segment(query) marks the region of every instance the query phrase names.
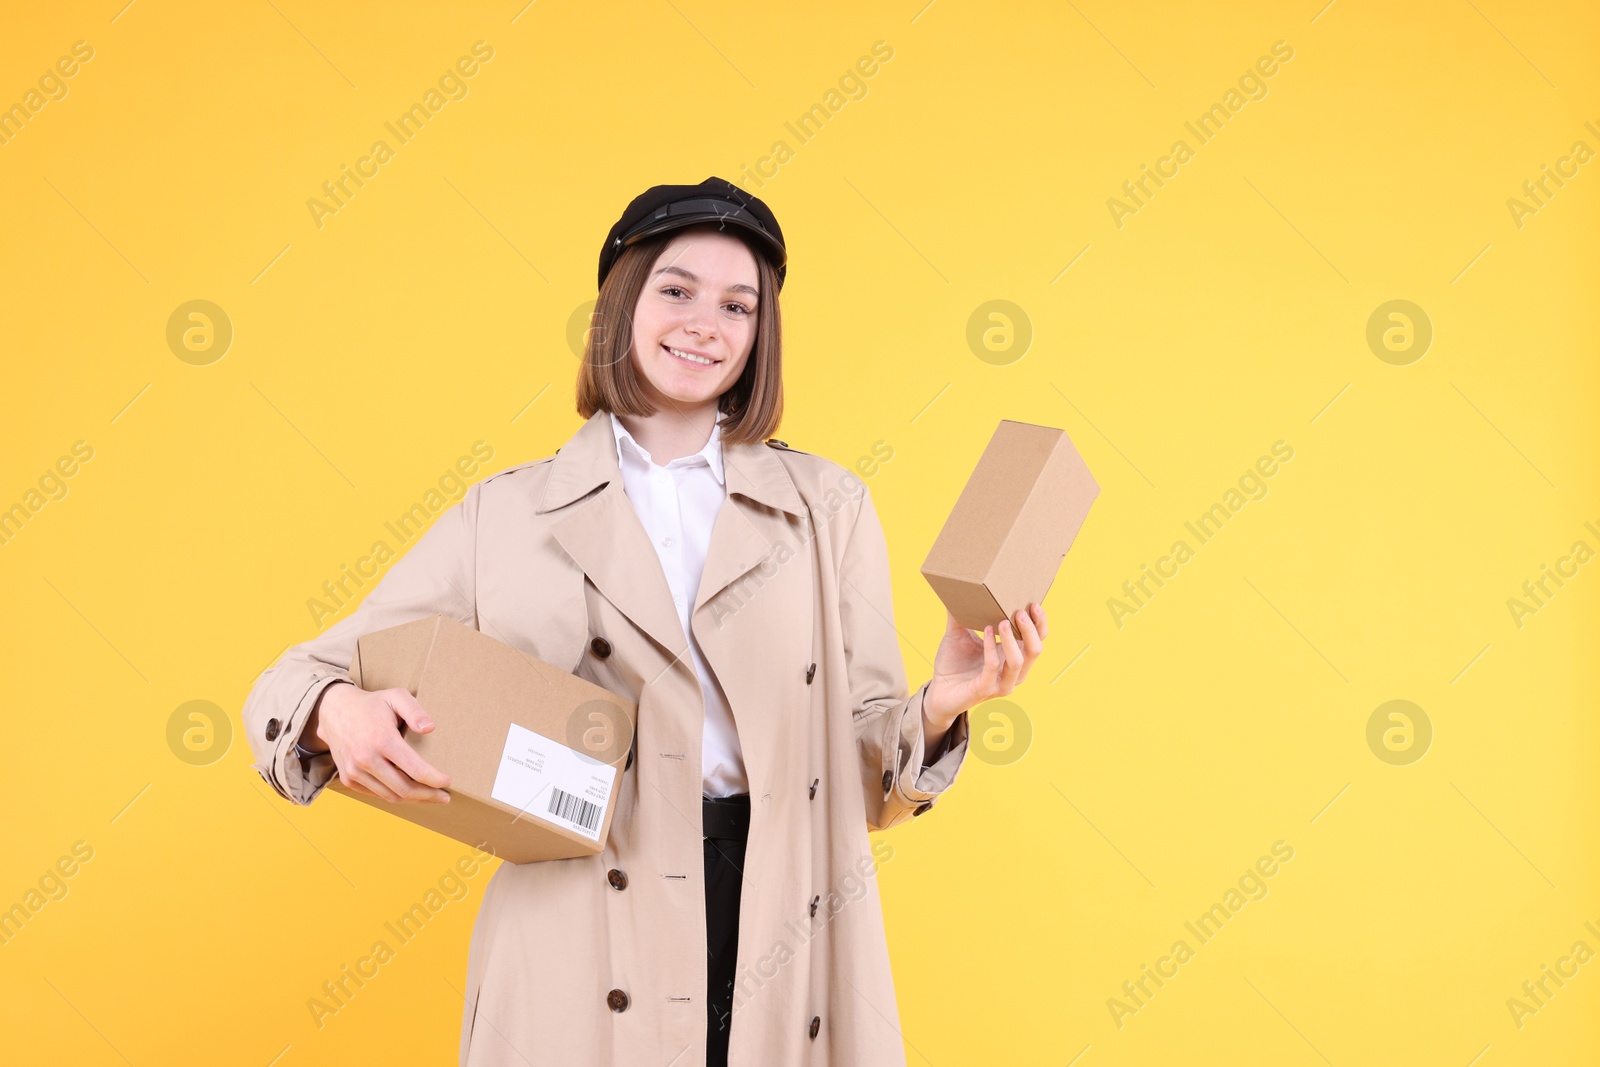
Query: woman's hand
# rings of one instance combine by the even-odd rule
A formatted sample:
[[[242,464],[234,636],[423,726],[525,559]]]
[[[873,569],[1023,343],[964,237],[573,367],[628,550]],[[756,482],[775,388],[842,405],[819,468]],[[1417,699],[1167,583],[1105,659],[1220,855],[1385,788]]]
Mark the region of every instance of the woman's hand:
[[[1042,648],[1042,642],[1049,629],[1043,607],[1036,602],[1017,612],[1015,619],[1000,623],[998,647],[994,641],[995,626],[985,627],[982,638],[959,624],[947,609],[947,629],[935,658],[934,675],[924,699],[924,715],[941,734],[962,712],[981,703],[1007,694],[1024,680]]]
[[[421,758],[400,733],[398,723],[402,721],[418,733],[430,733],[435,725],[417,701],[404,687],[368,692],[351,683],[343,682],[325,688],[306,730],[330,748],[341,782],[351,790],[373,795],[390,802],[414,801],[448,803],[450,778]]]

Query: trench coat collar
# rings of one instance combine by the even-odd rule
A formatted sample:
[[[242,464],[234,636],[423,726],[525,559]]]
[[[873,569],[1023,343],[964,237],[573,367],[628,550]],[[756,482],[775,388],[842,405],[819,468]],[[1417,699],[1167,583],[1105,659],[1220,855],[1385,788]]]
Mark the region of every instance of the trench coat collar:
[[[687,640],[667,580],[649,536],[625,492],[609,412],[597,411],[557,452],[536,511],[542,513],[568,509],[569,513],[551,518],[551,534],[606,598],[674,656],[687,661]],[[787,527],[786,514],[802,521],[808,511],[781,458],[765,443],[736,443],[722,439],[722,456],[727,497],[715,520],[691,622],[707,602],[765,560]],[[732,665],[712,662],[714,670]]]
[[[725,485],[721,427],[719,422],[714,424],[705,446],[693,456],[684,459],[703,458],[719,485]],[[616,443],[619,464],[623,462],[625,449],[631,448],[638,458],[648,464],[654,462],[613,412],[609,417]],[[683,465],[683,460],[670,461]]]
[[[543,496],[536,510],[541,514],[567,505],[609,482],[621,485],[621,473],[616,454],[616,440],[607,411],[597,411],[556,453]],[[730,497],[737,495],[800,518],[805,514],[805,506],[783,463],[766,444],[735,443],[721,438],[725,485]]]

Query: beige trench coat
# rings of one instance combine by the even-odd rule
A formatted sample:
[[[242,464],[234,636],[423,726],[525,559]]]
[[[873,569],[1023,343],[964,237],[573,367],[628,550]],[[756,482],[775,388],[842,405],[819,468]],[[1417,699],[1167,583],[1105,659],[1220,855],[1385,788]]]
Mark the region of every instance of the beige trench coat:
[[[358,635],[441,612],[639,703],[635,756],[623,776],[608,846],[593,857],[498,867],[486,890],[470,942],[460,1054],[463,1067],[586,1065],[686,1067],[705,1063],[706,930],[700,809],[703,696],[659,559],[624,492],[608,416],[600,411],[551,457],[510,468],[477,483],[391,569],[350,616],[283,655],[253,686],[242,715],[262,778],[295,804],[311,803],[335,772],[330,756],[298,759],[293,745],[323,688],[346,675]],[[968,751],[968,717],[961,714],[936,752],[924,753],[921,688],[910,694],[893,619],[889,562],[881,524],[864,483],[833,461],[772,443],[724,445],[727,499],[715,520],[691,626],[735,716],[750,786],[752,817],[743,879],[731,1067],[884,1067],[905,1063],[869,834],[924,814],[954,781]],[[613,989],[628,994],[624,1011],[607,1006]],[[613,869],[628,876],[621,891],[607,877]]]

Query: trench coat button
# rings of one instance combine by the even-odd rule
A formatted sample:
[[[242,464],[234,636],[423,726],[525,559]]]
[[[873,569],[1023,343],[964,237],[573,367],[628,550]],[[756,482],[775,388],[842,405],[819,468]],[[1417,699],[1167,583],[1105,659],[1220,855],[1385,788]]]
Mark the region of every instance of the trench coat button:
[[[814,917],[817,911],[820,901],[820,896],[814,896],[811,901],[809,907],[810,915]]]
[[[810,799],[814,799],[820,780],[821,779],[814,779],[809,788]]]
[[[812,683],[816,668],[816,664],[814,662],[809,665],[806,674],[806,682],[809,686]]]
[[[883,789],[886,795],[890,792],[893,779],[893,771],[885,771],[883,775],[882,782]]]
[[[819,1033],[821,1020],[819,1016],[814,1016],[810,1023],[809,1030],[809,1037],[814,1040]]]
[[[921,803],[914,811],[913,816],[919,816],[929,810],[933,806],[931,801]]]
[[[590,644],[590,648],[594,655],[600,658],[608,658],[612,650],[609,641],[602,637],[595,637]]]
[[[613,888],[619,891],[626,889],[628,882],[627,875],[622,871],[618,869],[611,869],[608,873],[607,877],[608,881]]]
[[[607,995],[607,1004],[613,1012],[620,1013],[628,1009],[630,1001],[628,994],[620,989],[611,989]]]
[[[280,721],[276,718],[272,718],[268,720],[265,729],[265,736],[268,741],[275,741],[280,733]]]

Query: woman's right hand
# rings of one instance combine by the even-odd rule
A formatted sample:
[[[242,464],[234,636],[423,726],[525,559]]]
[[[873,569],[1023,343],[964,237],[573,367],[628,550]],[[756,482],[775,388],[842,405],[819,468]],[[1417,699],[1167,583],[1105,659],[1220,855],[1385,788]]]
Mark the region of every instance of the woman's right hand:
[[[418,733],[432,732],[435,725],[414,697],[404,687],[368,692],[347,681],[326,687],[305,730],[330,751],[344,786],[392,802],[420,802],[449,803],[450,777],[423,760],[398,731],[399,721]]]

